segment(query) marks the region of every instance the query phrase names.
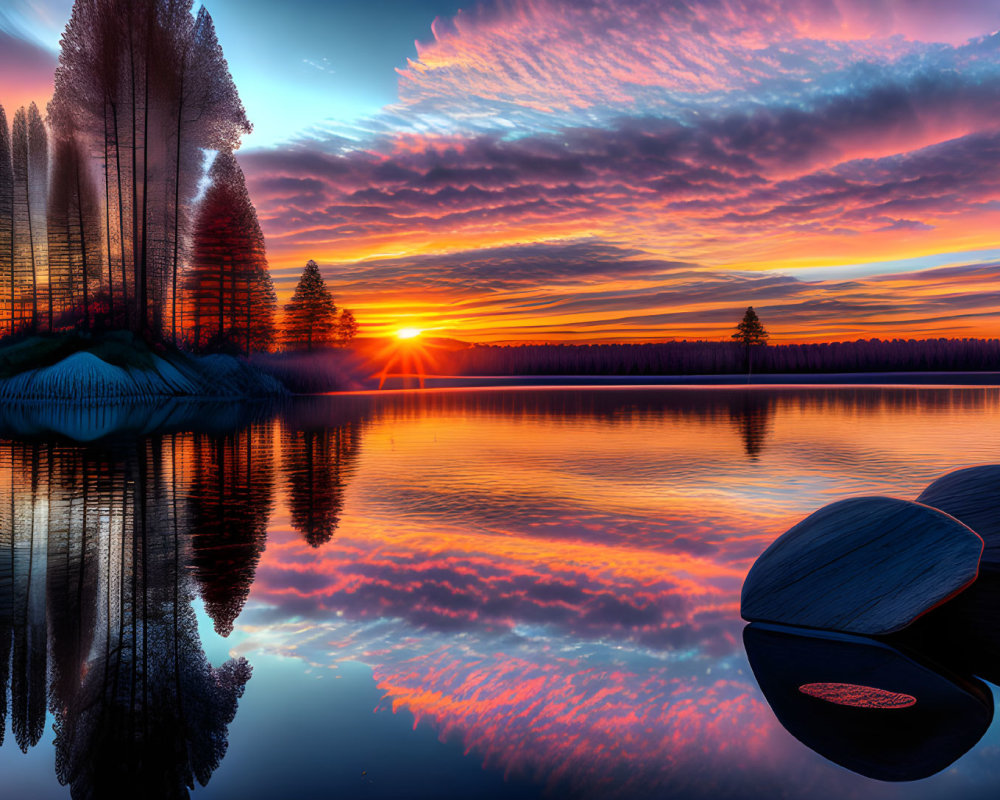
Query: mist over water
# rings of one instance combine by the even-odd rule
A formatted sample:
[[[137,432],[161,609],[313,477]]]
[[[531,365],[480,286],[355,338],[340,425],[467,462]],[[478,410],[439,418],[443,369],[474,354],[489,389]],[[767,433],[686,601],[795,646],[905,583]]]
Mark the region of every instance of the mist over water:
[[[774,538],[817,507],[846,496],[885,494],[912,499],[933,479],[955,468],[997,461],[1000,389],[867,388],[567,388],[393,392],[315,397],[236,413],[221,405],[189,413],[117,415],[128,423],[115,434],[106,408],[93,419],[60,411],[9,408],[0,419],[0,679],[7,690],[0,767],[8,784],[36,797],[105,797],[116,787],[147,797],[398,796],[768,797],[985,795],[995,780],[995,726],[950,769],[912,785],[876,782],[833,765],[786,733],[759,690],[745,656],[738,596],[748,566]]]

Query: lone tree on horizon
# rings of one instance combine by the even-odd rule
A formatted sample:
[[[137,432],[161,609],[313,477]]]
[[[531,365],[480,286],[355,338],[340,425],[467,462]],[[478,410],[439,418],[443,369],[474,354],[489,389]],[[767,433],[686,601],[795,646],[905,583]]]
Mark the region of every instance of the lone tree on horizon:
[[[766,345],[768,334],[758,317],[752,306],[748,306],[743,318],[731,338],[744,345],[745,349],[748,376],[751,370],[751,346],[756,345]]]
[[[337,309],[334,299],[321,274],[317,263],[313,260],[308,260],[291,299],[285,306],[283,323],[284,341],[286,349],[305,349],[310,351],[317,347],[335,344],[338,340],[338,322]]]

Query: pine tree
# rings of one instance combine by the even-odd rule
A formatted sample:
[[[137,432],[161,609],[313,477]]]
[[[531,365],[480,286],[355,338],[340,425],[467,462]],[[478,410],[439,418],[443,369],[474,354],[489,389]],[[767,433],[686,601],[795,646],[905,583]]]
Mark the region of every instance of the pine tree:
[[[267,349],[273,340],[273,319],[276,301],[267,266],[264,240],[255,211],[246,188],[244,176],[231,151],[217,154],[210,175],[212,183],[200,205],[196,223],[191,267],[185,279],[187,328],[193,337],[190,341],[194,349],[228,349],[249,352],[253,349]]]
[[[103,163],[104,218],[101,225],[108,261],[109,300],[132,330],[155,336],[176,336],[179,273],[190,228],[204,150],[229,151],[237,148],[240,136],[251,129],[219,46],[210,15],[203,9],[194,18],[191,0],[77,0],[63,37],[59,63],[56,71],[54,102],[72,114],[85,150],[97,154]]]
[[[738,325],[736,332],[732,334],[732,338],[745,346],[747,370],[749,375],[751,368],[751,346],[756,345],[766,345],[768,335],[752,306],[748,306],[744,316]]]
[[[38,298],[40,281],[44,272],[47,287],[50,286],[48,278],[47,211],[49,154],[47,131],[36,104],[32,101],[27,110],[28,159],[29,170],[28,189],[30,196],[30,226],[33,243],[32,248],[33,267],[32,274],[33,297],[36,313],[40,315],[41,309]],[[49,287],[47,302],[49,330],[52,322],[51,292]]]
[[[33,233],[31,205],[29,143],[27,110],[23,106],[14,113],[12,129],[13,207],[13,263],[10,279],[10,293],[13,299],[12,330],[27,328],[34,329],[37,307],[34,277],[35,257],[35,238]]]
[[[355,337],[359,328],[352,311],[348,309],[343,309],[338,320],[337,333],[338,342],[341,346],[345,346],[351,342]]]
[[[14,217],[14,182],[11,155],[11,143],[10,134],[4,109],[0,105],[0,287],[0,296],[6,295],[7,302],[3,308],[3,313],[9,314],[7,332],[13,332],[13,299],[12,288],[13,282],[14,248],[13,223]]]
[[[89,169],[89,165],[74,118],[63,105],[54,102],[49,104],[49,118],[53,133],[53,159],[48,208],[48,284],[50,329],[82,323],[89,330],[93,297],[92,284],[99,286],[102,275],[102,224],[98,199]]]
[[[287,349],[310,349],[336,343],[338,338],[338,327],[337,310],[334,299],[323,279],[316,261],[308,260],[291,300],[284,308],[284,344]]]

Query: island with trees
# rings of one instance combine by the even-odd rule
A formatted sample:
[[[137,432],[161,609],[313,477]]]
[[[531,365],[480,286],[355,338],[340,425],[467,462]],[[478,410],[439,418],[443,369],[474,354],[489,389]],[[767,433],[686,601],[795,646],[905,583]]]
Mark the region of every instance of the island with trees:
[[[349,341],[358,329],[351,311],[338,312],[314,262],[310,262],[285,315],[288,324],[280,335],[276,327],[277,301],[268,268],[264,238],[235,153],[250,126],[207,10],[194,13],[191,2],[77,0],[62,38],[53,96],[44,116],[35,104],[15,110],[10,126],[0,105],[0,374],[0,399],[96,399],[175,396],[224,397],[275,395],[285,391],[281,383],[247,359],[280,346],[309,349]]]

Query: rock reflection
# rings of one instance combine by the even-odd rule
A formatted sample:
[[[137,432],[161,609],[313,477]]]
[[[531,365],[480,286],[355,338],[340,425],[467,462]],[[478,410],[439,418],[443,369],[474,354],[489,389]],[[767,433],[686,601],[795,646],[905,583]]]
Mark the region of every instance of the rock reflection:
[[[206,783],[226,751],[227,728],[251,671],[248,663],[240,658],[213,669],[202,651],[192,605],[195,588],[188,569],[193,560],[191,537],[185,533],[184,506],[174,489],[179,463],[191,459],[194,441],[175,435],[82,445],[48,440],[0,442],[0,662],[10,672],[0,676],[9,687],[12,730],[22,751],[41,740],[48,706],[55,719],[56,774],[76,798],[116,796],[185,797],[196,782]],[[208,554],[201,553],[201,564],[210,573],[221,571]],[[217,555],[230,558],[224,547]]]
[[[970,675],[960,676],[945,671],[915,652],[872,639],[844,634],[830,634],[751,623],[744,631],[744,643],[751,666],[763,693],[779,721],[797,739],[826,758],[864,776],[886,781],[909,781],[928,777],[946,768],[977,743],[989,727],[993,714],[992,695],[985,684]]]

